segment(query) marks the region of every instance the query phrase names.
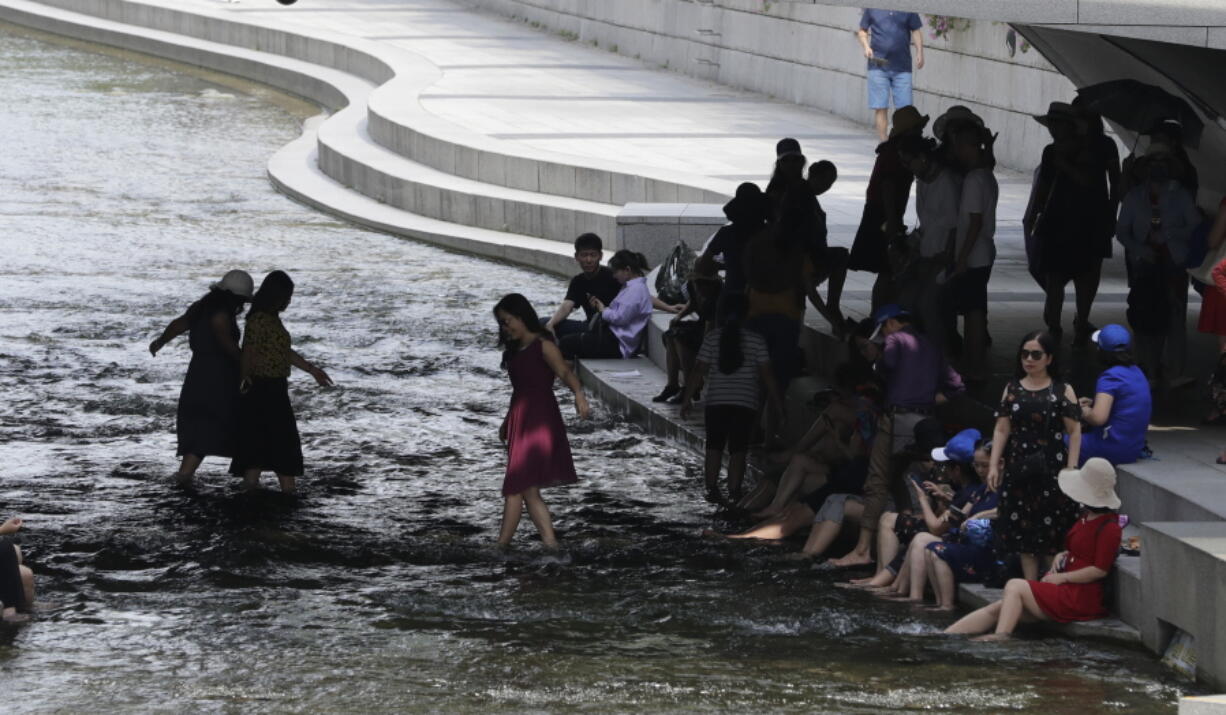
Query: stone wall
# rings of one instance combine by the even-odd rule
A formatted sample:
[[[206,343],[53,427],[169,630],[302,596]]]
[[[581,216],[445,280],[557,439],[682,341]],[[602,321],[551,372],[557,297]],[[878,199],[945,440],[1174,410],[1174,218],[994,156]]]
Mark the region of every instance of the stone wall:
[[[754,0],[616,0],[462,0],[467,4],[520,20],[564,36],[692,76],[820,109],[870,125],[871,114],[866,105],[865,62],[853,33],[858,24],[860,10],[807,3]],[[1029,115],[1042,113],[1050,101],[1071,99],[1075,87],[1034,50],[1017,52],[1011,57],[1005,40],[1008,26],[977,19],[970,28],[936,40],[925,27],[926,67],[915,74],[916,105],[933,117],[950,104],[965,104],[981,114],[1001,136],[996,147],[1001,164],[1026,171],[1036,165],[1048,135]]]

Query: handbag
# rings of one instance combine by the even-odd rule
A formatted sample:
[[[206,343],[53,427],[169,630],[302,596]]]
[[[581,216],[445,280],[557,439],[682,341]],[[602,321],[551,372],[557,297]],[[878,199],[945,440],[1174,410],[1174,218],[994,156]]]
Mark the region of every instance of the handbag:
[[[697,259],[695,251],[683,242],[678,242],[660,267],[655,282],[656,294],[659,299],[670,304],[679,304],[687,302],[685,287]]]

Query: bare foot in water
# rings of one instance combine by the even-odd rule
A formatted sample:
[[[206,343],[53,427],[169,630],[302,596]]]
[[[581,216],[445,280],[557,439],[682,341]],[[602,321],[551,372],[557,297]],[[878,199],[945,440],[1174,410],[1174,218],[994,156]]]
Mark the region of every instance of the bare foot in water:
[[[992,633],[990,634],[986,634],[970,639],[975,642],[1001,642],[1009,640],[1012,636],[1009,634]]]
[[[831,566],[839,568],[845,568],[869,565],[873,564],[873,560],[870,554],[860,554],[853,552],[840,558],[827,561]]]
[[[931,606],[927,606],[924,610],[930,612],[951,612],[957,609],[953,606],[948,606],[935,605]]]
[[[6,608],[0,616],[0,621],[10,624],[20,624],[28,622],[30,620],[30,616],[23,613],[19,613],[13,608]]]

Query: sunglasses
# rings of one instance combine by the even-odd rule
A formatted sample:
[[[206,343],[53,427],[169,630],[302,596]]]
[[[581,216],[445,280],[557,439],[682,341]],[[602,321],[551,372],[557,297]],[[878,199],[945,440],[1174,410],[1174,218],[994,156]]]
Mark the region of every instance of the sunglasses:
[[[1042,350],[1029,350],[1023,349],[1019,351],[1020,359],[1029,359],[1035,361],[1043,360],[1047,353]]]

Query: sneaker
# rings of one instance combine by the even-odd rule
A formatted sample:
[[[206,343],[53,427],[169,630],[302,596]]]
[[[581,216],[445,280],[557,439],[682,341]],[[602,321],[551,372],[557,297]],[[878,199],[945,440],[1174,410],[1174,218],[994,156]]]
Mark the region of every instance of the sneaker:
[[[681,387],[676,385],[669,384],[665,386],[661,393],[652,398],[652,401],[658,403],[667,401],[671,398],[681,393]]]

